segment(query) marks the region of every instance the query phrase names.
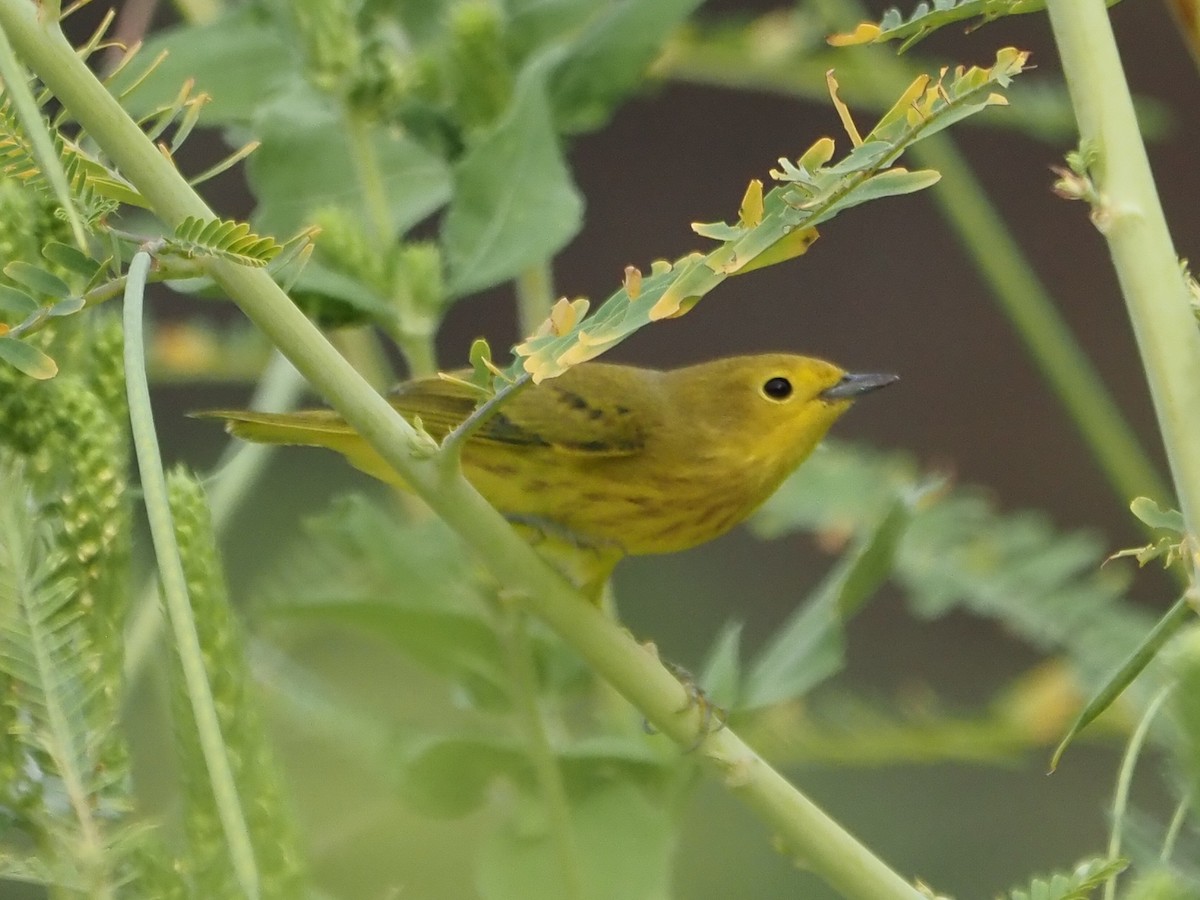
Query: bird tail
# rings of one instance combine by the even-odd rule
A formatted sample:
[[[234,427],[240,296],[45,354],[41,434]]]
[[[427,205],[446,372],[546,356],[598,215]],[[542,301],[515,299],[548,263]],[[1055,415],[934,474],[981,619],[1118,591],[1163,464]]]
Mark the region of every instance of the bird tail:
[[[271,413],[236,410],[216,410],[190,414],[194,418],[223,420],[228,433],[246,441],[265,444],[310,446],[327,448],[344,456],[352,465],[371,476],[388,483],[404,486],[399,476],[341,416],[330,410],[312,410],[289,413]]]

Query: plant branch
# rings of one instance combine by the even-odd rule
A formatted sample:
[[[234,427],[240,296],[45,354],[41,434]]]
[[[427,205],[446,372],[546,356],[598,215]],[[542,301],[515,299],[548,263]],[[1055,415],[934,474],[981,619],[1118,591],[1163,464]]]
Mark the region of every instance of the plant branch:
[[[1100,199],[1091,216],[1107,239],[1145,368],[1180,507],[1190,534],[1200,533],[1200,336],[1141,137],[1104,0],[1048,0],[1048,11],[1080,129],[1081,147],[1098,158],[1090,173]]]
[[[270,445],[231,440],[222,462],[217,465],[221,476],[214,480],[209,496],[213,531],[219,535],[244,500],[249,498],[251,485],[257,481],[277,448]],[[139,592],[125,636],[124,675],[130,689],[138,683],[159,644],[163,623],[158,597],[158,580],[151,578]],[[292,408],[302,393],[304,382],[293,366],[277,351],[272,357],[249,405],[250,409],[283,410]]]
[[[151,259],[145,251],[138,252],[130,264],[124,312],[126,374],[131,425],[147,515],[167,609],[204,760],[236,877],[245,897],[254,900],[259,896],[259,875],[249,832],[221,731],[190,602],[186,580],[176,540],[153,419],[143,355],[142,314],[143,295]]]
[[[466,441],[494,415],[501,406],[532,383],[531,375],[526,374],[514,381],[508,383],[485,402],[474,410],[468,417],[451,431],[442,442],[440,455],[448,465],[457,466]]]
[[[584,599],[509,527],[501,515],[462,477],[445,473],[436,460],[415,457],[411,451],[417,435],[410,425],[356,373],[265,272],[214,259],[206,268],[245,314],[283,351],[310,383],[471,547],[499,579],[637,707],[656,728],[683,746],[692,746],[703,723],[701,712],[688,704],[687,692],[656,658]],[[59,30],[39,22],[35,6],[25,0],[0,0],[0,24],[25,62],[72,112],[166,224],[173,227],[189,215],[211,217],[209,208],[79,60]],[[921,894],[785,780],[730,729],[707,736],[698,752],[722,777],[725,784],[780,834],[789,851],[848,898],[923,898]]]

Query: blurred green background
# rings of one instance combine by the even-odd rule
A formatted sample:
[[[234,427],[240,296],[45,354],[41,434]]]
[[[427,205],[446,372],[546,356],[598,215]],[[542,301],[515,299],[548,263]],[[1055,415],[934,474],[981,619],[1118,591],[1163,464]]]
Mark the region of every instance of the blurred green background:
[[[1001,509],[1040,508],[1062,529],[1096,529],[1113,550],[1141,542],[1123,501],[1115,496],[926,193],[868,205],[831,223],[806,257],[729,281],[692,314],[645,329],[610,354],[614,360],[665,367],[731,354],[782,349],[827,357],[850,369],[899,372],[901,384],[864,402],[835,429],[840,438],[911,451],[925,465],[987,489]],[[749,178],[762,178],[779,156],[794,156],[822,134],[843,135],[831,103],[666,81],[625,105],[606,128],[573,140],[568,155],[587,205],[585,229],[553,263],[557,293],[601,299],[620,284],[623,266],[674,257],[701,245],[688,223],[729,219]],[[1047,777],[1048,747],[994,766],[942,764],[873,768],[814,765],[788,767],[790,778],[900,871],[960,897],[988,896],[1033,874],[1102,850],[1120,740],[1080,743],[1055,775]],[[1050,143],[972,123],[951,131],[1142,439],[1160,456],[1143,376],[1106,250],[1082,206],[1052,196],[1050,169],[1073,144],[1069,133]],[[317,870],[348,897],[471,897],[471,835],[487,828],[487,814],[443,826],[414,816],[330,746],[281,726],[277,733],[302,821],[311,829]],[[759,646],[824,573],[832,559],[806,538],[759,542],[744,529],[689,553],[623,562],[615,578],[621,616],[632,632],[684,666],[698,666],[724,621],[743,620],[747,647]],[[965,712],[1038,660],[1035,652],[989,623],[958,613],[933,622],[914,620],[889,588],[849,625],[849,667],[822,691],[853,691],[886,706],[919,703]],[[1200,237],[1200,175],[1195,149],[1200,142],[1200,78],[1162,3],[1141,0],[1111,10],[1133,90],[1167,105],[1171,128],[1149,149],[1178,250],[1187,257]],[[705,784],[689,805],[675,867],[676,896],[692,898],[832,896],[776,852],[762,826],[719,788]],[[383,489],[323,452],[282,451],[230,530],[225,548],[235,600],[279,564],[305,518],[348,489],[379,494]],[[401,717],[447,701],[434,681],[362,635],[332,632],[295,650],[371,710]],[[218,428],[183,417],[190,410],[243,404],[247,386],[173,383],[154,394],[166,458],[206,470],[225,446]],[[922,59],[984,64],[1005,44],[1032,50],[1038,81],[1056,79],[1057,62],[1045,16],[1012,18],[967,34],[949,28],[916,48]],[[498,350],[517,340],[513,297],[506,287],[464,300],[453,308],[438,340],[442,367],[462,364],[471,339],[485,335]],[[231,174],[206,194],[222,215],[243,216],[252,206],[242,184]],[[1136,804],[1161,816],[1169,815],[1152,755],[1136,781]],[[154,305],[160,320],[229,315],[228,307],[171,297]],[[1133,595],[1149,609],[1165,609],[1172,590],[1158,572],[1138,576]],[[746,16],[776,8],[765,2],[705,3],[700,16]],[[932,191],[956,191],[948,179]]]

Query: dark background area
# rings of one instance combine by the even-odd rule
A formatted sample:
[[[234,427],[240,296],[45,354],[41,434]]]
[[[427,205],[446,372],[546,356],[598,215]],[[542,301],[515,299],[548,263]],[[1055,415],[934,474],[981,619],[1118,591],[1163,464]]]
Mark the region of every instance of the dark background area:
[[[839,437],[909,451],[923,462],[990,491],[1001,509],[1038,508],[1062,529],[1098,529],[1113,549],[1140,542],[1123,498],[1116,497],[926,192],[863,206],[823,227],[821,239],[799,260],[729,280],[686,317],[645,329],[607,358],[664,367],[735,353],[782,350],[825,356],[850,369],[899,372],[901,384],[864,402],[834,430]],[[673,257],[703,245],[688,223],[732,219],[748,180],[764,177],[779,156],[795,156],[824,133],[848,146],[832,106],[737,91],[666,84],[627,104],[604,130],[574,140],[569,156],[587,205],[585,229],[554,263],[557,293],[600,300],[620,284],[623,267]],[[1118,745],[1081,747],[1051,779],[1040,753],[1006,769],[945,765],[883,770],[813,768],[790,773],[804,789],[897,867],[962,897],[990,895],[1032,873],[1102,850]],[[1048,146],[1011,131],[966,126],[951,131],[1145,444],[1161,459],[1154,417],[1123,304],[1103,240],[1088,221],[1086,207],[1051,195],[1052,172],[1070,145]],[[683,555],[626,561],[616,576],[623,619],[673,660],[696,665],[724,620],[744,619],[748,643],[760,643],[822,575],[829,563],[807,539],[759,542],[742,531]],[[846,684],[885,703],[906,689],[931,689],[951,709],[978,703],[1036,659],[1034,652],[1004,635],[994,624],[956,614],[935,622],[914,621],[887,590],[851,626]],[[1112,10],[1132,89],[1170,105],[1174,127],[1149,150],[1179,254],[1194,254],[1200,230],[1199,206],[1200,76],[1160,1],[1127,0]],[[769,837],[725,792],[704,788],[689,823],[678,873],[680,897],[797,896],[791,862],[771,851]],[[297,519],[348,487],[377,489],[346,467],[317,453],[281,453],[252,510],[241,514],[228,549],[235,584],[246,584],[297,528]],[[917,47],[921,56],[949,63],[990,63],[1001,45],[1031,49],[1037,69],[1022,79],[1057,79],[1057,61],[1046,16],[1034,13],[964,34],[952,28]],[[242,390],[171,388],[158,393],[167,456],[205,468],[223,444],[210,427],[181,419],[187,409],[242,402]],[[456,305],[439,339],[443,366],[459,365],[472,338],[485,334],[498,349],[515,340],[511,292],[496,290]],[[1149,608],[1163,609],[1171,598],[1166,580],[1150,572],[1135,580],[1134,595]],[[766,11],[770,3],[724,2],[704,6],[704,15]],[[245,195],[207,195],[221,214],[241,215],[250,207]],[[187,315],[213,307],[170,300]],[[1147,783],[1140,802],[1155,807],[1155,785]],[[762,883],[746,884],[746,871],[758,871]],[[932,191],[955,191],[945,179]]]

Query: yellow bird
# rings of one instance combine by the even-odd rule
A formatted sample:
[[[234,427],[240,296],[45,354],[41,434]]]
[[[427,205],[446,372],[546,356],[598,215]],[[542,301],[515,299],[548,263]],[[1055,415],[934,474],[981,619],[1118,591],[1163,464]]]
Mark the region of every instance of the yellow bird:
[[[669,371],[595,362],[584,363],[517,394],[464,443],[462,461],[465,475],[484,497],[590,592],[599,589],[621,556],[667,553],[694,547],[726,532],[753,512],[811,452],[832,424],[862,395],[897,381],[891,374],[851,374],[826,361],[784,353],[726,358]],[[229,433],[253,442],[326,447],[343,454],[357,469],[402,488],[403,480],[337,413],[325,409],[279,414],[221,410],[201,415],[225,419]],[[390,393],[390,402],[408,420],[416,418],[439,441],[475,410],[479,396],[463,384],[436,377],[404,382]]]

